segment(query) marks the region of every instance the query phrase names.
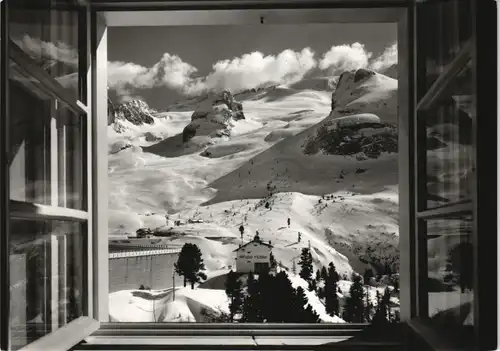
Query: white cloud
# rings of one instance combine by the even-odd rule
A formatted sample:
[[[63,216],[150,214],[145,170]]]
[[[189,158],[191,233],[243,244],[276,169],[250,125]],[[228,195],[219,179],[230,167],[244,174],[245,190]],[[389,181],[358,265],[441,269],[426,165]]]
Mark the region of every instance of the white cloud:
[[[233,92],[266,84],[281,84],[293,82],[301,79],[308,73],[317,68],[330,74],[339,74],[346,70],[353,70],[361,68],[371,68],[377,71],[384,69],[397,62],[397,48],[396,44],[387,48],[382,55],[372,60],[373,54],[365,49],[364,44],[354,43],[350,45],[332,46],[330,50],[323,54],[319,62],[315,57],[315,53],[309,48],[298,51],[287,49],[276,55],[265,55],[260,52],[253,52],[229,59],[216,62],[207,76],[199,78],[197,68],[182,60],[179,56],[165,53],[156,64],[151,67],[146,67],[132,63],[118,61],[108,62],[108,79],[110,88],[114,89],[119,97],[123,99],[128,99],[132,96],[135,89],[144,89],[158,87],[167,87],[186,95],[195,95],[211,90],[229,89]]]
[[[63,42],[49,42],[43,41],[38,38],[33,38],[26,34],[21,38],[14,38],[13,40],[22,50],[35,59],[42,59],[62,62],[74,68],[78,67],[78,53],[77,49],[70,46]]]
[[[398,52],[397,43],[395,43],[385,48],[384,52],[381,55],[371,62],[370,67],[372,69],[379,72],[384,70],[395,64],[397,64],[398,60]]]
[[[259,52],[254,52],[229,60],[220,61],[213,65],[213,70],[204,81],[205,86],[209,89],[228,89],[235,91],[252,88],[267,83],[283,83],[292,82],[302,78],[308,72],[317,65],[314,56],[314,52],[309,48],[304,48],[301,52],[296,52],[288,49],[283,51],[277,55],[271,55],[265,56]]]
[[[330,50],[324,54],[319,63],[319,68],[328,71],[332,74],[339,74],[347,70],[353,70],[361,68],[366,68],[372,55],[372,53],[366,51],[364,45],[356,42],[350,45],[344,45],[332,46]]]
[[[210,73],[204,78],[196,77],[197,68],[185,62],[178,56],[165,53],[158,63],[149,68],[133,63],[114,61],[108,63],[108,80],[110,88],[114,89],[120,97],[130,95],[132,89],[143,89],[164,86],[188,95],[201,93],[207,90],[216,90],[229,89],[235,91],[251,88],[266,83],[281,83],[290,82],[300,79],[317,64],[312,49],[306,48],[299,52],[285,50],[279,54],[265,56],[258,51],[228,60],[219,61],[214,64]]]

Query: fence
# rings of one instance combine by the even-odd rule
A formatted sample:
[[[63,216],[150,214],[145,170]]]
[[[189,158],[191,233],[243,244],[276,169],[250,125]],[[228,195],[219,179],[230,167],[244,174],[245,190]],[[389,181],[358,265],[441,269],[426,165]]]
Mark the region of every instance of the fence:
[[[141,247],[134,246],[135,251],[124,251],[126,250],[115,252],[109,252],[109,259],[123,258],[128,257],[137,257],[150,256],[161,255],[176,254],[180,253],[181,249],[166,248],[162,249],[144,250],[136,250]],[[156,246],[150,246],[153,247],[158,247]]]

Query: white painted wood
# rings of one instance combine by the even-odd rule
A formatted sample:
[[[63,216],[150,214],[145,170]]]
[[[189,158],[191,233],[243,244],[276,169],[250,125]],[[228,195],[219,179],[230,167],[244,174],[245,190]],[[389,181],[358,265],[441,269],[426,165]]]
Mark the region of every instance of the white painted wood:
[[[52,100],[50,110],[51,115],[50,124],[50,176],[51,204],[53,206],[59,206],[59,178],[58,169],[59,159],[58,126],[58,122],[56,117],[57,105],[57,100]]]
[[[382,22],[397,22],[401,14],[401,9],[397,8],[365,9],[354,8],[320,9],[291,9],[269,10],[220,10],[206,11],[200,10],[178,11],[127,11],[110,11],[104,13],[109,27],[118,26],[161,26],[200,25],[244,25],[261,24],[261,16],[265,24],[299,24],[322,23],[359,23]]]
[[[68,264],[67,245],[67,235],[62,235],[58,237],[59,247],[58,254],[59,252],[59,301],[60,303],[58,310],[60,313],[60,326],[62,326],[66,323],[67,319],[67,310],[65,305],[68,300],[68,295],[67,268]],[[60,305],[63,303],[63,306]]]
[[[408,32],[408,12],[404,11],[401,16],[398,22],[398,140],[398,162],[399,206],[399,251],[406,254],[400,254],[400,317],[402,321],[411,318],[411,301],[414,285],[411,278],[412,274],[411,254],[412,243],[414,231],[411,220],[414,215],[410,208],[410,204],[413,200],[410,185],[410,180],[413,176],[412,165],[413,160],[410,156],[410,145],[413,139],[413,132],[411,120],[413,118],[412,107],[410,106],[410,95],[413,91],[409,84],[409,77],[412,72],[412,68],[410,65],[409,57],[411,50]]]
[[[29,344],[21,349],[20,351],[39,351],[43,350],[58,351],[67,351],[80,342],[84,337],[89,335],[98,330],[100,326],[100,323],[88,317],[80,317],[74,321],[43,337]]]
[[[94,275],[94,318],[102,322],[109,322],[108,299],[109,284],[108,279],[108,175],[108,164],[107,153],[101,151],[107,149],[107,115],[108,111],[107,100],[107,90],[108,86],[107,75],[107,26],[105,20],[97,13],[91,24],[94,28],[94,32],[92,36],[92,46],[95,50],[92,55],[92,147],[95,151],[92,155],[92,212],[92,228],[94,241],[92,246],[93,260],[96,264],[93,269]]]
[[[472,58],[473,50],[473,41],[468,41],[463,47],[452,62],[448,64],[438,78],[427,91],[425,95],[420,100],[417,105],[417,110],[428,110],[437,102],[442,95],[450,86],[453,82],[453,80]]]
[[[11,218],[20,219],[28,219],[51,220],[72,220],[83,221],[87,220],[88,216],[87,212],[83,211],[60,207],[37,204],[12,200],[11,199],[10,204],[11,209],[10,214]]]
[[[51,285],[50,294],[50,301],[47,301],[50,303],[51,315],[51,330],[54,331],[58,329],[60,325],[59,315],[58,311],[59,299],[59,290],[60,286],[59,277],[59,269],[60,261],[59,263],[58,235],[50,235],[50,276],[50,287]]]
[[[97,239],[97,234],[94,230],[93,219],[93,173],[92,169],[93,161],[93,110],[87,106],[92,106],[92,92],[93,86],[92,82],[93,76],[93,68],[90,61],[87,73],[87,105],[85,109],[87,113],[86,117],[86,142],[86,163],[83,170],[87,186],[84,190],[87,197],[85,207],[88,213],[87,224],[84,228],[85,230],[84,234],[87,240],[87,245],[84,257],[87,265],[87,282],[86,286],[87,298],[87,312],[90,317],[95,318],[94,311],[94,297],[95,285],[97,281],[94,277],[98,265],[94,267],[93,249],[94,243]],[[89,40],[86,44],[91,51],[91,15],[88,8],[86,11],[86,22],[85,29]],[[84,104],[78,101],[80,107]]]

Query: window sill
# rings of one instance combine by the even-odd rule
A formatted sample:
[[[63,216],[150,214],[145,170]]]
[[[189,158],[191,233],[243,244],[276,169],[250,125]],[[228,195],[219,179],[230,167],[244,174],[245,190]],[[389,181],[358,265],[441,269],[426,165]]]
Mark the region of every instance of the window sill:
[[[432,350],[437,351],[461,351],[470,350],[471,345],[459,345],[457,341],[450,338],[443,337],[443,334],[421,319],[419,318],[415,318],[407,322],[410,327]]]
[[[56,351],[61,350],[61,351],[70,349],[79,343],[82,339],[98,330],[100,325],[98,321],[88,317],[81,317],[68,324],[63,326],[55,331],[35,341],[20,349],[20,351],[34,351],[47,350]]]
[[[314,350],[330,348],[352,350],[401,350],[401,343],[396,341],[376,340],[359,337],[367,326],[363,325],[303,324],[198,324],[181,323],[177,324],[149,323],[110,323],[102,325],[100,330],[71,350],[191,350],[232,350],[236,349],[243,350],[275,349],[284,350]]]

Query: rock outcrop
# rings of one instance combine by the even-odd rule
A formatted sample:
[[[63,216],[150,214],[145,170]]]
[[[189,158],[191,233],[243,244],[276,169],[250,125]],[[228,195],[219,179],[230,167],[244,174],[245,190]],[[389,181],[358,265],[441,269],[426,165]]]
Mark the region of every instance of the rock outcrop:
[[[381,74],[365,69],[359,69],[355,71],[346,71],[340,75],[335,91],[332,94],[332,115],[341,116],[346,116],[358,113],[371,113],[376,115],[384,122],[396,123],[397,119],[397,80]]]
[[[108,125],[118,122],[120,120],[129,122],[135,125],[152,124],[154,123],[153,115],[158,111],[153,110],[155,109],[150,108],[146,102],[139,100],[133,100],[118,104],[113,104],[111,100],[108,97]],[[116,132],[121,132],[124,128],[115,128]]]
[[[315,154],[321,150],[324,154],[341,155],[350,155],[361,161],[370,158],[377,158],[383,153],[393,153],[397,152],[398,144],[398,136],[396,126],[385,123],[381,123],[377,116],[369,114],[360,114],[331,120],[319,127],[315,136],[307,140],[303,150],[307,154]]]
[[[210,95],[204,100],[200,102],[191,117],[191,123],[184,128],[182,135],[183,142],[187,142],[196,136],[221,137],[228,137],[233,126],[233,122],[238,120],[245,119],[242,104],[234,100],[233,96],[227,89],[221,93],[216,95]]]
[[[304,153],[312,155],[321,152],[325,154],[351,156],[359,160],[365,160],[371,158],[377,158],[384,153],[397,153],[398,137],[396,125],[397,115],[397,81],[393,79],[366,69],[359,69],[355,71],[346,71],[339,76],[336,89],[332,94],[332,110],[330,114],[307,139],[304,145]]]

